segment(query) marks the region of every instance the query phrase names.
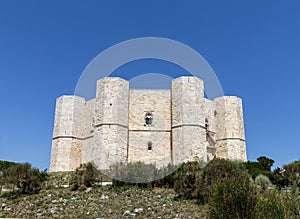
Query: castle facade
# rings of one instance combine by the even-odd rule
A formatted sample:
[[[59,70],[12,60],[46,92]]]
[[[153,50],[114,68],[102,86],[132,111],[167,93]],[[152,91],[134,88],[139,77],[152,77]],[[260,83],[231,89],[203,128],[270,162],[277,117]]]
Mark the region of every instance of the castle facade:
[[[154,163],[159,167],[165,166],[170,163],[177,164],[197,158],[207,162],[215,157],[246,161],[246,147],[242,103],[240,98],[233,96],[224,96],[209,100],[204,97],[204,84],[202,80],[196,77],[184,76],[172,80],[172,90],[129,90],[129,81],[116,77],[107,77],[97,81],[96,98],[86,101],[83,97],[73,96],[63,96],[57,97],[50,166],[50,172],[65,171],[73,171],[82,164],[92,161],[100,170],[108,170],[111,165],[120,162],[124,163],[141,161],[147,163]]]

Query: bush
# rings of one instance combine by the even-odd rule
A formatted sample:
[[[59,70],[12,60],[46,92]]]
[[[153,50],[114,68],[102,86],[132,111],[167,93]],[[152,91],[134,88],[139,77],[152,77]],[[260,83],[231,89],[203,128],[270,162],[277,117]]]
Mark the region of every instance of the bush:
[[[72,179],[72,181],[71,190],[76,191],[74,190],[80,189],[84,189],[88,187],[92,187],[95,183],[101,181],[101,176],[100,171],[97,170],[93,163],[89,162],[89,163],[84,164],[77,168],[73,174]]]
[[[0,172],[2,172],[7,169],[13,166],[17,165],[17,163],[13,162],[6,161],[0,160]]]
[[[208,204],[209,206],[209,212],[208,214],[209,218],[229,218],[227,219],[236,218],[248,218],[246,219],[256,218],[254,210],[255,210],[256,200],[254,189],[251,186],[249,178],[245,178],[237,176],[232,177],[228,177],[226,181],[221,180],[212,186],[212,190],[210,199]]]
[[[267,188],[272,186],[273,185],[268,177],[264,175],[261,174],[259,175],[255,178],[255,182],[257,186],[263,190],[266,190]]]
[[[152,186],[152,182],[156,180],[157,179],[159,179],[158,170],[154,164],[146,164],[142,162],[137,162],[135,163],[127,163],[129,164],[118,163],[116,164],[111,166],[110,170],[110,174],[113,179],[113,185],[115,186],[136,185],[140,187],[150,187]]]
[[[284,174],[290,183],[292,185],[300,187],[300,160],[299,160],[291,163],[283,166],[283,167],[285,170]]]
[[[46,172],[46,170],[41,172],[36,168],[32,168],[31,164],[27,163],[23,163],[25,164],[18,164],[14,165],[3,171],[3,182],[7,187],[11,186],[13,190],[18,189],[20,193],[29,194],[33,194],[39,192],[42,187],[42,183],[46,180],[47,180],[48,175]]]
[[[142,162],[137,162],[133,163],[127,163],[129,164],[118,163],[111,166],[110,170],[110,174],[113,179],[113,186],[127,186],[150,187],[162,187],[173,188],[175,180],[176,174],[177,166],[172,165],[170,164],[166,167],[158,168],[153,164],[146,164]]]
[[[200,161],[195,161],[193,162],[189,162],[181,164],[178,169],[174,172],[173,176],[174,184],[174,188],[175,192],[179,195],[177,196],[180,197],[188,199],[198,198],[196,180],[202,167],[204,166],[204,163]]]
[[[272,174],[274,175],[271,175],[270,179],[273,185],[274,184],[277,188],[277,189],[281,190],[283,188],[287,187],[289,183],[289,181],[285,176],[277,174]]]
[[[242,164],[240,163],[223,159],[214,159],[208,163],[205,167],[197,170],[195,175],[196,181],[193,176],[190,182],[191,186],[184,188],[188,194],[191,194],[190,198],[197,198],[202,204],[207,203],[209,207],[209,211],[208,214],[209,218],[254,218],[254,211],[256,202],[255,191],[251,184],[250,177]]]
[[[158,169],[158,174],[159,178],[152,182],[152,185],[155,187],[161,187],[170,188],[174,188],[175,182],[177,181],[178,177],[178,168],[181,166],[177,166],[170,164],[167,165],[169,166]]]
[[[256,207],[255,212],[257,218],[266,219],[272,218],[273,219],[280,219],[285,218],[284,215],[284,207],[282,204],[278,199],[275,193],[271,192],[266,192],[263,194],[259,195]]]
[[[243,165],[240,163],[223,159],[215,159],[208,163],[208,164],[201,172],[197,181],[197,187],[198,199],[203,203],[208,202],[211,197],[212,191],[212,186],[217,184],[220,183],[225,182],[231,179],[231,178],[236,179],[245,179],[250,181],[249,176]]]

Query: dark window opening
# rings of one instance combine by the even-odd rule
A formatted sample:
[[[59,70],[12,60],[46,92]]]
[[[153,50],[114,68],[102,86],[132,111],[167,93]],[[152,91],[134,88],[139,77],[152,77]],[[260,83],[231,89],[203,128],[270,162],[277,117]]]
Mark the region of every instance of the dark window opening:
[[[205,128],[207,132],[209,127],[208,119],[205,119]]]
[[[152,142],[148,142],[148,150],[152,150]]]
[[[208,141],[210,136],[209,129],[209,125],[207,117],[205,120],[205,124],[206,136],[206,140]]]
[[[145,119],[145,125],[149,126],[152,125],[153,118],[152,113],[148,112],[147,114],[146,112]]]

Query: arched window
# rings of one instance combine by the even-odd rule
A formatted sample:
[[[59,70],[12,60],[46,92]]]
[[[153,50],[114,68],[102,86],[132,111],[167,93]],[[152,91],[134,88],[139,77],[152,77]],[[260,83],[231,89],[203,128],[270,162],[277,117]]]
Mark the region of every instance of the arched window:
[[[152,142],[148,142],[148,150],[152,150]]]
[[[153,116],[151,112],[147,112],[145,115],[145,125],[147,126],[151,126],[152,124]]]

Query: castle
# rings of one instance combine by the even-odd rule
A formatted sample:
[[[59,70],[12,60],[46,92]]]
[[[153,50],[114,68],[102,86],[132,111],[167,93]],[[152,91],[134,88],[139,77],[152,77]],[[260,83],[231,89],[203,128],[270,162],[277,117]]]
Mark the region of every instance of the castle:
[[[96,98],[86,101],[83,97],[73,96],[62,96],[57,98],[55,116],[50,167],[50,172],[65,171],[73,171],[82,164],[91,161],[101,170],[108,170],[110,165],[120,162],[134,162],[141,161],[147,163],[154,163],[159,167],[165,166],[170,163],[177,164],[187,161],[193,160],[197,157],[204,161],[208,161],[216,157],[246,161],[246,145],[245,141],[242,102],[240,98],[233,96],[223,96],[210,100],[204,97],[204,84],[202,80],[196,77],[184,76],[172,80],[172,90],[129,90],[129,81],[116,77],[107,77],[97,81]]]

